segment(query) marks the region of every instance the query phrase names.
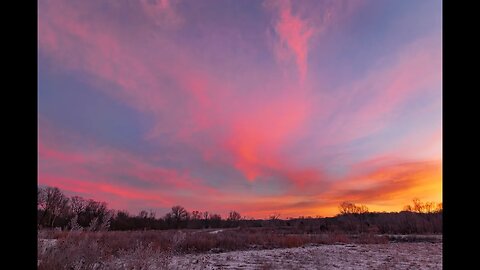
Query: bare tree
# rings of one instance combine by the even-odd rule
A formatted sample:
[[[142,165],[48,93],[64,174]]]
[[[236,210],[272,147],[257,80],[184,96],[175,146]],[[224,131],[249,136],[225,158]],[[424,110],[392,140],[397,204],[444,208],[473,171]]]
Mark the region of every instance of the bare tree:
[[[274,213],[270,215],[269,218],[269,219],[273,221],[278,220],[279,220],[280,214],[281,213]]]
[[[194,210],[196,211],[192,211],[191,216],[192,220],[200,220],[202,216],[202,213],[198,211]]]
[[[70,200],[70,207],[72,212],[76,215],[80,215],[85,209],[87,205],[87,201],[81,197],[79,196],[73,196]]]
[[[53,227],[56,219],[59,215],[65,213],[68,209],[69,205],[68,204],[69,200],[58,188],[54,187],[47,187],[39,189],[37,202],[40,209],[43,210],[43,213],[41,221],[43,222],[46,217],[48,226]]]
[[[171,211],[170,213],[174,223],[177,229],[179,227],[181,222],[188,220],[189,216],[188,211],[183,207],[179,205],[175,206],[173,206]]]
[[[368,213],[369,211],[368,207],[367,206],[362,204],[363,205],[358,206],[356,210],[357,210],[357,213],[361,214]]]
[[[349,202],[342,202],[339,207],[339,210],[340,214],[350,214],[354,212],[354,210],[353,210],[355,206],[353,203]]]
[[[442,211],[442,203],[428,202],[423,202],[419,199],[417,198],[412,199],[413,205],[407,205],[404,207],[404,211],[407,211],[419,213],[438,213]]]
[[[156,215],[156,212],[154,210],[150,210],[149,213],[149,218],[151,219],[155,219]]]
[[[209,226],[209,213],[210,212],[206,211],[202,213],[203,220],[204,224],[204,228],[208,228]]]
[[[227,216],[227,221],[226,225],[230,227],[238,226],[240,221],[242,217],[240,213],[237,212],[232,210],[231,212],[230,210],[228,217]]]
[[[46,192],[44,188],[40,187],[38,187],[37,192],[37,207],[38,209],[45,210],[46,206]]]
[[[363,205],[358,206],[353,203],[349,202],[342,202],[339,207],[340,214],[361,214],[368,213],[369,211],[367,206],[362,204]]]
[[[101,224],[104,220],[104,218],[108,212],[107,204],[104,202],[100,202],[90,199],[86,202],[86,204],[84,209],[85,210],[81,212],[81,216],[79,218],[79,224],[84,227],[89,227],[95,229],[96,229],[98,224]],[[94,222],[95,218],[98,221]]]
[[[188,212],[187,211],[184,207],[177,205],[172,207],[172,212],[171,210],[172,216],[173,218],[180,221],[181,220],[186,220],[188,216]]]
[[[438,203],[436,207],[435,212],[439,213],[443,211],[443,203]]]
[[[419,200],[421,199],[415,198],[413,200],[413,204],[412,208],[414,212],[421,213],[423,213],[425,208],[425,207],[424,203]]]
[[[141,210],[138,216],[143,219],[147,219],[148,217],[148,212],[146,210],[142,210],[142,212]]]
[[[52,222],[51,225],[53,228],[56,218],[60,216],[66,217],[68,215],[69,207],[69,198],[68,198],[62,194],[63,195],[55,205],[52,212],[53,216]]]
[[[230,211],[229,214],[229,218],[228,216],[227,220],[232,221],[237,221],[241,219],[241,214],[235,211]]]
[[[433,202],[426,202],[424,205],[424,212],[427,213],[431,213],[435,212],[436,204]]]

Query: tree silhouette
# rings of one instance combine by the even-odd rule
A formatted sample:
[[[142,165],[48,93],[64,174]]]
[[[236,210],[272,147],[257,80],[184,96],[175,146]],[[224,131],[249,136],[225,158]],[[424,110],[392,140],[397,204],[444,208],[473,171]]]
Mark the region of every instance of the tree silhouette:
[[[189,216],[189,215],[186,209],[183,207],[179,205],[178,205],[171,207],[171,213],[170,211],[171,217],[175,226],[175,228],[179,228],[182,222],[187,220]]]

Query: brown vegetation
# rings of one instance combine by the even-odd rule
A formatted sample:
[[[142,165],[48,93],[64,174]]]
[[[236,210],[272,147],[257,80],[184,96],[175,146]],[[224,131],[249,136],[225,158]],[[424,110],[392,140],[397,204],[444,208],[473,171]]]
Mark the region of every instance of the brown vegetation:
[[[285,231],[262,228],[236,228],[218,232],[192,230],[182,231],[171,230],[163,231],[87,232],[70,232],[50,230],[43,230],[39,232],[39,243],[44,245],[50,241],[55,241],[55,245],[48,248],[38,248],[39,269],[68,269],[75,268],[81,265],[80,269],[93,269],[107,264],[121,258],[132,264],[141,264],[143,256],[147,256],[158,264],[165,265],[173,254],[196,253],[202,253],[207,252],[214,253],[238,250],[284,248],[291,248],[314,244],[359,243],[388,243],[388,238],[384,236],[365,235],[351,236],[339,233],[308,235],[310,234],[286,234]]]

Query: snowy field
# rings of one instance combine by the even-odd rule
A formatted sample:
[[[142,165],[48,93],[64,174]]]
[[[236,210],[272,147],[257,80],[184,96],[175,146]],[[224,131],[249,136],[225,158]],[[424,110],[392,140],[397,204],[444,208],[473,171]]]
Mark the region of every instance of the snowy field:
[[[307,247],[283,249],[239,251],[215,254],[186,255],[173,257],[171,267],[173,269],[442,269],[442,243],[391,243],[389,244],[376,244],[366,245],[356,244],[311,246]]]
[[[360,244],[343,244],[310,246],[293,248],[262,250],[237,251],[221,253],[214,253],[171,255],[147,252],[140,252],[143,254],[129,254],[99,263],[95,263],[90,267],[83,268],[79,265],[78,269],[186,269],[252,269],[378,269],[442,269],[442,243],[414,242],[416,243]],[[53,247],[55,240],[43,242],[49,247]]]
[[[165,232],[128,232],[124,233],[115,232],[95,233],[68,234],[57,239],[38,238],[38,269],[91,269],[95,270],[112,269],[146,270],[163,269],[300,269],[442,269],[442,235],[388,235],[389,241],[373,243],[349,242],[325,244],[315,243],[308,243],[289,248],[279,248],[271,249],[260,246],[252,246],[248,249],[241,249],[233,251],[227,251],[216,248],[199,252],[182,252],[180,248],[182,244],[188,243],[184,234],[177,232],[166,232],[174,241],[170,243],[172,249],[160,249],[158,245],[170,238],[152,239],[156,235],[163,235]],[[191,232],[196,237],[203,233],[213,236],[221,236],[220,240],[229,238],[220,235],[226,231],[218,230],[211,230],[207,232]],[[205,242],[195,242],[199,245]]]

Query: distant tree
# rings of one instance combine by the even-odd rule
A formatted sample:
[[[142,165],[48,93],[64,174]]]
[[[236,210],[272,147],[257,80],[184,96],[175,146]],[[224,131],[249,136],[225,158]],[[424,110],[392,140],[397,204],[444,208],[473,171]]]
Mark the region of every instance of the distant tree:
[[[94,216],[92,220],[90,222],[88,228],[89,231],[105,231],[109,230],[112,219],[114,215],[114,211],[110,210],[107,210],[106,212],[101,215]]]
[[[194,210],[196,211],[192,211],[191,216],[192,219],[195,220],[200,220],[202,216],[202,213],[198,211]]]
[[[175,219],[180,221],[181,220],[186,220],[188,217],[188,213],[186,209],[184,207],[177,205],[178,206],[173,206],[171,210],[172,216]]]
[[[435,212],[439,213],[443,212],[443,203],[438,203],[436,207],[436,208]]]
[[[58,188],[54,187],[47,187],[39,189],[37,202],[38,204],[38,208],[42,210],[43,214],[40,222],[44,223],[46,218],[46,225],[52,227],[54,226],[56,218],[60,215],[65,214],[68,210],[69,205],[68,204],[69,200]]]
[[[270,215],[269,218],[270,220],[274,221],[279,219],[280,215],[280,213],[274,213]]]
[[[203,220],[204,224],[204,228],[208,228],[209,226],[209,213],[210,212],[206,211],[202,213]]]
[[[37,208],[44,211],[46,207],[46,193],[43,187],[38,187],[37,192]]]
[[[126,211],[117,211],[115,216],[113,220],[113,224],[112,224],[115,229],[122,230],[127,230],[132,228],[131,219],[128,212]]]
[[[78,196],[68,198],[57,187],[38,187],[37,199],[38,224],[48,227],[56,227],[68,228],[72,230],[87,230],[98,231],[111,229],[116,230],[128,230],[185,228],[196,229],[204,227],[218,228],[233,226],[237,221],[241,226],[250,227],[271,227],[275,228],[283,225],[290,226],[306,233],[311,233],[319,229],[324,232],[337,232],[356,233],[371,232],[385,234],[415,234],[442,233],[442,216],[443,207],[442,203],[423,202],[416,198],[412,201],[412,205],[407,205],[402,209],[406,211],[386,213],[372,212],[367,215],[369,209],[364,205],[356,205],[351,202],[344,202],[338,207],[341,214],[335,217],[307,217],[289,218],[285,221],[279,219],[280,214],[274,213],[264,220],[248,219],[244,217],[240,223],[241,215],[235,211],[231,211],[224,221],[220,215],[207,212],[193,211],[190,215],[186,209],[180,206],[174,206],[170,212],[166,214],[164,219],[156,219],[154,211],[140,211],[138,215],[132,216],[125,211],[117,211],[109,210],[106,203],[92,200],[86,200]]]
[[[226,221],[225,226],[229,227],[233,227],[238,226],[240,222],[239,222],[242,218],[241,214],[237,212],[232,210],[233,211],[230,211]]]
[[[149,213],[149,219],[155,219],[156,215],[156,212],[154,210],[150,210]]]
[[[98,224],[97,229],[97,231],[106,231],[110,229],[111,221],[113,217],[114,213],[114,212],[110,210],[111,211],[107,211],[107,213],[102,217],[102,221]]]
[[[350,214],[354,212],[354,210],[353,210],[355,206],[353,203],[349,202],[342,202],[339,207],[339,210],[340,214]]]
[[[137,227],[145,230],[148,229],[153,229],[155,226],[156,221],[155,218],[156,213],[152,210],[146,211],[148,210],[141,210],[137,216],[132,218],[132,222],[134,227]]]
[[[230,211],[227,220],[232,221],[239,221],[241,218],[241,214],[235,211]]]
[[[362,214],[370,212],[369,211],[369,210],[367,206],[362,204],[363,205],[358,206],[357,209],[356,208],[358,214]]]
[[[171,207],[170,217],[168,218],[171,218],[174,224],[175,228],[179,228],[182,222],[187,221],[189,217],[188,211],[183,207],[179,205],[178,205]]]
[[[105,202],[100,202],[90,199],[86,202],[85,210],[82,213],[79,219],[79,224],[83,226],[84,227],[90,227],[96,222],[92,223],[93,219],[97,219],[97,224],[101,224],[109,211]]]
[[[125,219],[130,218],[130,216],[128,212],[126,211],[117,211],[116,216],[117,219]]]
[[[437,213],[442,211],[442,203],[428,202],[423,203],[420,199],[416,198],[415,197],[412,201],[413,205],[408,205],[404,207],[404,211],[414,212],[419,213]]]
[[[138,217],[142,219],[147,219],[148,217],[148,212],[145,210],[141,210],[138,216]]]
[[[368,211],[369,211],[367,206],[363,205],[358,206],[353,203],[349,202],[342,202],[339,207],[339,210],[340,214],[361,214],[368,213]]]
[[[413,202],[413,206],[412,207],[413,211],[419,213],[423,213],[425,208],[424,203],[419,200],[421,199],[415,198],[411,201]]]
[[[274,226],[272,227],[279,226],[281,224],[280,215],[282,214],[278,213],[272,213],[264,223],[267,226]]]
[[[77,215],[78,215],[84,211],[86,207],[87,203],[86,200],[79,196],[73,196],[70,200],[70,204],[72,212]]]
[[[217,228],[221,226],[221,215],[217,214],[211,214],[209,217],[209,221],[212,227],[213,227]]]
[[[433,202],[426,202],[424,205],[424,212],[427,213],[431,213],[435,212],[436,204]]]

